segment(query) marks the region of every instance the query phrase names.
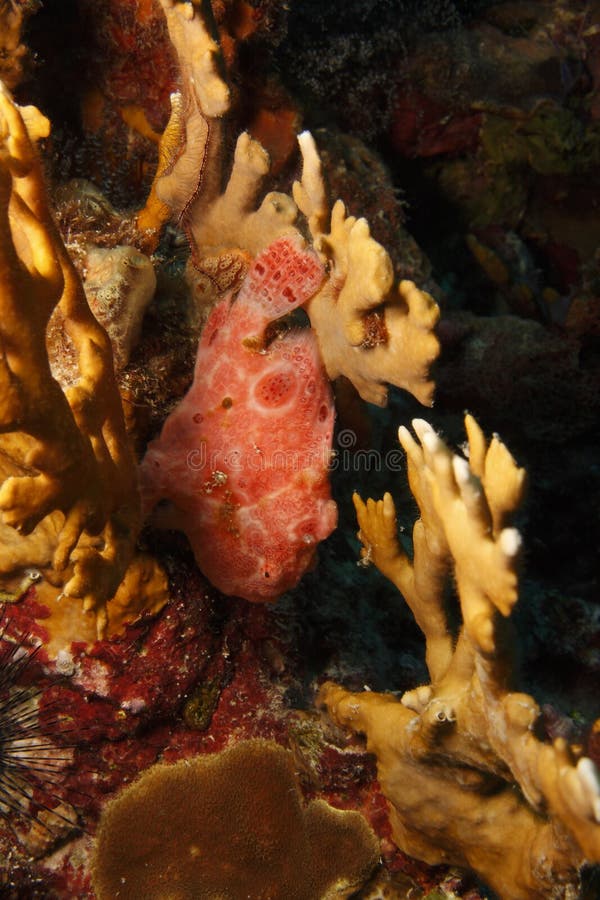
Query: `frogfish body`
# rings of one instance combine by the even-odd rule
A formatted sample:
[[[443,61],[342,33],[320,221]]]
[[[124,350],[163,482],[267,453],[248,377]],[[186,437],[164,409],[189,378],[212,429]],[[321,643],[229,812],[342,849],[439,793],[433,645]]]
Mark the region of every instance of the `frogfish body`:
[[[335,529],[338,512],[330,494],[328,475],[334,420],[334,408],[330,386],[323,369],[313,332],[308,328],[294,328],[268,342],[266,326],[307,301],[318,289],[325,273],[315,253],[302,247],[300,239],[287,237],[275,241],[255,259],[237,297],[219,300],[208,318],[199,344],[193,385],[166,421],[158,439],[151,443],[141,466],[141,487],[146,513],[161,499],[169,501],[168,524],[186,533],[202,573],[223,593],[258,602],[274,600],[297,583],[314,562],[317,545]]]

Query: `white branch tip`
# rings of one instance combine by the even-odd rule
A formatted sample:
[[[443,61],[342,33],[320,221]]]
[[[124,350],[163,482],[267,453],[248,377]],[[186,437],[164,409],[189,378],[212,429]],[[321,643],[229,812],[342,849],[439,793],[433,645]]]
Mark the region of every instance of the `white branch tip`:
[[[429,431],[423,431],[422,435],[419,435],[422,445],[432,454],[439,452],[444,447],[444,443],[432,429]]]
[[[454,455],[452,461],[454,474],[456,481],[459,485],[467,485],[471,478],[471,471],[467,461],[461,457]]]
[[[594,814],[595,820],[600,824],[600,774],[594,762],[588,757],[582,757],[578,762],[576,767],[579,780],[583,788],[590,799]]]
[[[414,430],[421,442],[423,442],[424,436],[429,433],[435,435],[435,432],[433,428],[426,420],[418,418],[414,418],[411,423]]]
[[[500,534],[499,539],[499,544],[502,551],[507,557],[513,557],[517,555],[522,545],[522,540],[519,531],[515,528],[504,528]]]

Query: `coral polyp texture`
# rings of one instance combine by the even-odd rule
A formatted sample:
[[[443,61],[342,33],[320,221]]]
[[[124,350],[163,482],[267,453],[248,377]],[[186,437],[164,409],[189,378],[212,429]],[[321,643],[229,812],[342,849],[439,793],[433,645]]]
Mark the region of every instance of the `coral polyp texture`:
[[[273,600],[295,585],[314,560],[317,544],[331,533],[337,521],[336,506],[330,495],[328,472],[333,435],[334,413],[332,397],[311,329],[296,327],[268,338],[267,326],[305,302],[318,288],[325,274],[314,252],[302,248],[299,238],[277,240],[255,259],[237,296],[223,298],[213,309],[205,325],[199,345],[193,386],[165,423],[160,437],[151,444],[141,466],[142,493],[149,512],[159,500],[169,500],[172,509],[159,511],[163,522],[186,532],[201,570],[222,592],[255,601]]]
[[[377,756],[379,782],[389,802],[393,838],[402,850],[429,863],[450,863],[474,869],[503,900],[575,896],[579,883],[579,870],[585,862],[600,862],[600,775],[592,760],[561,737],[552,743],[540,737],[540,708],[531,696],[513,691],[510,616],[518,597],[519,533],[509,524],[523,496],[524,474],[497,437],[488,444],[475,420],[467,415],[468,460],[453,454],[429,425],[420,419],[413,422],[418,441],[402,426],[398,437],[407,455],[409,482],[421,514],[413,530],[414,556],[410,559],[397,539],[395,507],[390,493],[380,501],[355,499],[363,555],[399,588],[424,634],[430,682],[397,697],[373,692],[353,693],[329,682],[321,687],[319,701],[336,723],[366,736],[368,750]],[[456,581],[462,615],[461,629],[454,635],[445,608],[445,585],[451,573]]]
[[[379,860],[379,843],[360,813],[335,810],[323,801],[302,802],[291,755],[273,742],[251,739],[221,752],[172,765],[153,766],[105,807],[96,841],[93,882],[98,900],[176,896],[182,899],[224,897],[234,900],[267,896],[276,900],[323,900],[330,897],[348,897],[364,884]]]

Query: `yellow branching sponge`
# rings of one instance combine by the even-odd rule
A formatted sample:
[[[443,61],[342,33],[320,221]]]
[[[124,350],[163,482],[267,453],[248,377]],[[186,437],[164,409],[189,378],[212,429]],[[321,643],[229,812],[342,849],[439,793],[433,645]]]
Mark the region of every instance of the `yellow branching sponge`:
[[[293,197],[274,191],[262,195],[262,186],[270,168],[269,156],[260,143],[245,133],[239,136],[229,178],[222,190],[222,117],[229,107],[230,95],[219,71],[219,49],[212,35],[209,6],[161,0],[181,73],[181,92],[172,96],[172,116],[160,142],[159,163],[149,200],[136,221],[152,247],[162,227],[170,218],[186,231],[192,252],[187,276],[199,306],[209,307],[226,292],[239,289],[252,258],[280,237],[307,230],[330,275],[306,307],[329,378],[346,375],[364,400],[384,407],[389,383],[409,391],[423,404],[431,404],[433,392],[430,369],[440,350],[434,331],[440,312],[433,298],[406,279],[395,286],[392,263],[385,249],[372,238],[366,220],[348,216],[341,200],[329,209],[319,156],[312,137],[307,131],[298,136],[303,161],[302,178],[293,185]],[[299,221],[301,211],[307,223]]]
[[[175,765],[155,764],[107,805],[100,820],[93,863],[93,884],[98,900],[139,900],[221,898],[228,900],[245,900],[249,897],[276,900],[316,900],[348,897],[363,885],[379,860],[379,843],[361,813],[336,810],[320,799],[304,805],[294,772],[291,754],[273,742],[260,739],[245,741],[218,754],[181,761]]]
[[[245,133],[238,138],[230,176],[223,191],[223,136],[222,117],[230,107],[230,92],[221,74],[222,64],[220,48],[213,35],[216,31],[209,4],[193,4],[161,0],[170,36],[180,67],[180,90],[171,97],[171,117],[159,144],[159,162],[148,201],[137,217],[138,229],[145,234],[142,240],[151,250],[155,245],[162,227],[169,220],[177,223],[187,234],[192,252],[188,278],[200,305],[210,305],[227,291],[239,288],[252,258],[279,237],[292,233],[298,209],[290,197],[274,191],[259,199],[262,185],[270,167],[269,156],[260,144]]]
[[[0,577],[9,596],[13,580],[21,581],[23,567],[37,566],[59,593],[82,600],[84,611],[95,615],[100,634],[107,623],[106,603],[114,596],[132,558],[141,518],[135,464],[126,433],[109,339],[90,311],[79,277],[52,220],[34,141],[49,132],[49,123],[34,107],[19,108],[0,84],[0,455],[2,459],[0,493]],[[78,379],[63,391],[51,373],[46,342],[48,321],[58,305],[67,335],[76,349]]]
[[[212,17],[210,3],[195,4],[170,0],[160,0],[171,40],[179,62],[181,83],[180,90],[171,96],[171,117],[160,140],[158,166],[147,202],[137,216],[138,228],[146,235],[146,247],[151,250],[155,247],[162,227],[171,219],[179,221],[200,190],[201,202],[211,200],[219,190],[221,169],[219,156],[222,140],[220,119],[230,107],[230,91],[221,74],[220,48],[213,35],[216,30]]]
[[[398,542],[394,504],[389,494],[379,501],[355,499],[364,559],[374,563],[401,591],[425,636],[430,683],[405,693],[400,701],[388,694],[352,693],[330,682],[321,689],[319,701],[335,722],[367,736],[367,748],[377,756],[379,781],[389,804],[394,839],[402,850],[431,864],[450,863],[474,869],[503,900],[542,900],[575,896],[583,862],[600,862],[600,776],[592,761],[560,738],[551,743],[538,736],[539,707],[531,696],[512,690],[510,615],[518,596],[517,566],[521,537],[509,523],[522,498],[525,476],[498,438],[488,443],[474,420],[467,415],[468,459],[453,455],[431,427],[421,419],[413,422],[418,441],[403,427],[398,434],[407,455],[409,482],[421,514],[413,530],[413,558],[408,557]],[[445,583],[454,573],[463,619],[458,635],[451,632],[444,605]]]
[[[303,155],[302,180],[294,184],[294,198],[307,219],[314,244],[329,272],[329,277],[305,308],[316,333],[325,367],[331,380],[343,375],[349,379],[364,400],[384,407],[387,402],[387,385],[391,384],[409,391],[424,405],[431,405],[434,386],[429,376],[431,365],[439,354],[439,343],[434,331],[439,318],[439,309],[433,298],[410,281],[404,280],[395,286],[392,262],[384,248],[372,238],[367,220],[347,215],[344,204],[338,199],[329,215],[319,157],[312,137],[306,132],[298,137]]]
[[[226,291],[239,289],[251,261],[256,255],[280,237],[295,235],[299,232],[295,224],[299,212],[293,200],[284,193],[271,191],[261,197],[261,189],[270,167],[269,155],[260,144],[245,132],[238,137],[231,171],[224,191],[212,196],[204,187],[186,211],[184,222],[192,250],[191,264],[187,272],[197,303],[209,306]]]
[[[35,8],[34,4],[7,2],[3,0],[0,4],[0,80],[11,90],[17,87],[23,77],[24,65],[28,55],[28,51],[22,40],[23,27],[28,16]]]

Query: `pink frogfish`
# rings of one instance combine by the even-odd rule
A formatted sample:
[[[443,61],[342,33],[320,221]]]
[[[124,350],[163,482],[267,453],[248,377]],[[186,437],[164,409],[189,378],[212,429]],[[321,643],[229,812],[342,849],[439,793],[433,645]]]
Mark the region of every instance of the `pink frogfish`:
[[[314,251],[303,248],[300,238],[284,237],[274,242],[255,258],[237,296],[228,296],[215,305],[206,323],[199,343],[193,385],[168,418],[159,437],[151,443],[141,465],[141,489],[147,513],[162,499],[162,522],[186,533],[199,566],[211,583],[225,594],[257,602],[272,601],[296,584],[315,561],[317,545],[331,533],[337,522],[337,506],[331,498],[328,475],[334,422],[332,393],[320,359],[315,337],[310,328],[295,327],[269,340],[267,326],[304,303],[318,290],[325,273]]]

